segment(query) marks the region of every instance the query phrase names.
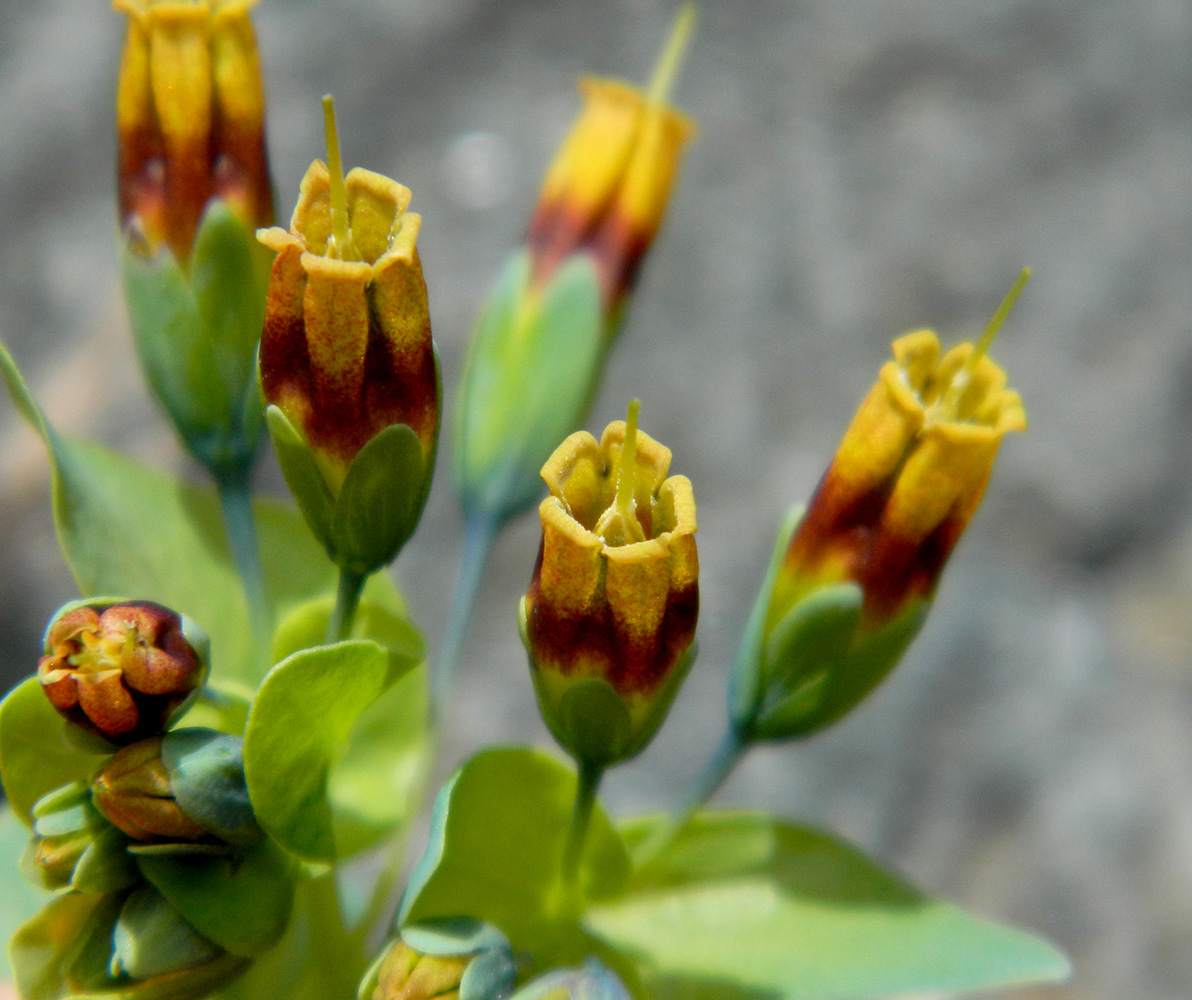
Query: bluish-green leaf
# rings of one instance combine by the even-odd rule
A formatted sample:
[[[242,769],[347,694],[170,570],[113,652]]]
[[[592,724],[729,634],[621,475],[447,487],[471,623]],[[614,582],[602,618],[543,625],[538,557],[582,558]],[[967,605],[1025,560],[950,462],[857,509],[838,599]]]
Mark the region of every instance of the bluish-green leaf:
[[[30,831],[19,822],[12,809],[5,804],[0,806],[0,872],[4,872],[3,879],[4,891],[0,893],[0,942],[7,943],[19,928],[33,917],[48,898],[47,894],[25,879],[16,876],[20,858],[30,839]],[[0,965],[0,980],[13,978]]]
[[[472,758],[449,779],[436,801],[426,850],[410,878],[399,917],[402,924],[447,917],[468,916],[493,923],[508,935],[515,951],[527,951],[536,970],[579,960],[600,947],[584,936],[575,922],[574,900],[569,889],[561,884],[560,868],[576,787],[575,771],[541,751],[524,747],[484,750]],[[628,858],[623,842],[598,804],[594,809],[578,875],[585,899],[604,899],[618,892],[628,875]]]
[[[211,637],[214,676],[218,679],[237,679],[254,687],[265,671],[250,633],[247,607],[229,550],[218,501],[213,491],[201,489],[98,446],[57,434],[46,422],[6,350],[0,344],[0,370],[17,409],[43,438],[51,457],[55,522],[61,547],[83,595],[119,594],[138,599],[151,599],[192,617]],[[334,592],[336,573],[292,506],[271,501],[255,503],[259,541],[271,606],[277,621],[309,599]],[[400,611],[401,602],[390,580],[378,573],[370,581],[365,594]]]
[[[593,907],[587,915],[588,926],[614,947],[635,959],[651,998],[661,1000],[713,996],[729,1000],[840,1000],[946,994],[1062,979],[1069,969],[1063,956],[1039,938],[977,918],[913,889],[835,838],[764,815],[749,813],[700,813],[662,856],[636,877],[633,887],[623,898]],[[654,824],[640,820],[627,826],[629,842],[640,845]]]
[[[273,844],[265,839],[246,851],[233,855],[170,855],[142,856],[137,859],[141,872],[188,922],[203,935],[235,955],[252,956],[260,953],[275,943],[285,930],[293,902],[295,879],[294,864]]]
[[[68,738],[69,724],[49,703],[37,678],[31,676],[11,691],[0,705],[0,771],[5,791],[17,817],[30,827],[32,806],[43,796],[62,785],[78,780],[89,780],[103,762],[103,756],[81,752],[79,744]]]
[[[287,849],[308,860],[331,861],[363,849],[389,833],[408,815],[412,789],[417,786],[423,747],[421,726],[411,734],[392,725],[413,705],[424,709],[424,677],[411,658],[401,657],[372,641],[350,640],[294,653],[273,668],[258,691],[245,733],[244,756],[251,802],[261,825]]]

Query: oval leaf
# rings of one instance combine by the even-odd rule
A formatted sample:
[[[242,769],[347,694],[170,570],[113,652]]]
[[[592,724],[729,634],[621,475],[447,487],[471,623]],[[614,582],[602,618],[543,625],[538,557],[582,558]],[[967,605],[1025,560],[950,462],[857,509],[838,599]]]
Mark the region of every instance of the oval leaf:
[[[421,684],[397,684],[412,674],[408,660],[396,671],[391,653],[372,640],[353,640],[298,652],[277,665],[264,680],[254,702],[244,739],[245,770],[252,804],[259,823],[287,849],[307,860],[328,862],[368,846],[390,831],[405,814],[410,781],[409,757],[419,753],[400,732],[395,740],[378,739],[376,729],[383,722],[367,711],[388,691],[400,702],[416,701]],[[349,750],[350,739],[356,747],[365,744],[366,754]],[[387,709],[400,711],[401,705],[386,704]]]
[[[946,903],[929,898],[881,869],[854,849],[821,832],[753,813],[703,813],[638,877],[628,895],[590,910],[587,924],[602,938],[635,960],[652,999],[666,1000],[709,995],[758,1000],[854,1000],[922,994],[946,994],[1061,979],[1068,973],[1067,961],[1052,946],[1034,937],[968,915]],[[641,844],[655,823],[638,820],[626,830],[631,842]]]

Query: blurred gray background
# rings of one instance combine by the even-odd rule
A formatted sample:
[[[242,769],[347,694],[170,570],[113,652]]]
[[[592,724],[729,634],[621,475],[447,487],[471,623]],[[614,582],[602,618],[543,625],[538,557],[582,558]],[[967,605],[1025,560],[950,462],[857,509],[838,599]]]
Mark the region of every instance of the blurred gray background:
[[[726,670],[783,511],[808,496],[897,333],[933,325],[947,341],[975,337],[1023,264],[1035,273],[995,350],[1029,408],[1031,432],[1006,440],[986,501],[952,560],[929,625],[896,675],[860,711],[810,744],[757,751],[723,789],[722,801],[761,805],[835,829],[925,888],[981,913],[1046,933],[1075,958],[1073,982],[1016,997],[1170,1000],[1192,996],[1192,183],[1192,6],[1185,0],[707,0],[675,98],[702,126],[588,426],[598,430],[639,394],[644,429],[670,446],[699,499],[703,608],[700,658],[661,735],[640,760],[609,776],[606,799],[618,810],[650,808],[678,797],[719,736]],[[391,174],[412,188],[449,405],[474,313],[503,259],[521,237],[545,165],[578,106],[572,81],[582,71],[646,79],[675,7],[655,0],[265,0],[256,11],[269,95],[269,134],[280,213],[288,218],[303,170],[322,148],[319,96],[335,92],[346,161]],[[116,286],[112,106],[123,19],[98,0],[3,0],[0,20],[0,329],[56,423],[195,476],[140,383]],[[45,461],[35,437],[0,404],[0,645],[5,687],[35,667],[42,623],[74,591],[52,538]],[[534,706],[513,615],[538,545],[532,518],[501,539],[484,589],[446,746],[452,761],[488,741],[548,741]],[[395,571],[434,646],[454,582],[460,524],[445,449],[427,516]],[[280,490],[270,456],[261,483]]]

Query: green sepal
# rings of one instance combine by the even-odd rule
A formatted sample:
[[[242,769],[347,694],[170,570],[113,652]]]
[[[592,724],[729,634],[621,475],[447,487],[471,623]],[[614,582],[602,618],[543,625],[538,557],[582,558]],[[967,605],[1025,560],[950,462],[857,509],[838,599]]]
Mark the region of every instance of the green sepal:
[[[390,424],[367,442],[352,460],[338,495],[333,495],[305,438],[278,407],[268,406],[266,420],[283,475],[311,530],[336,566],[363,577],[392,562],[418,524],[428,492],[433,471],[424,461],[421,441],[407,424]]]
[[[454,434],[455,480],[465,511],[501,522],[532,506],[541,495],[540,468],[560,442],[582,424],[600,379],[606,345],[599,280],[594,263],[584,254],[571,255],[541,289],[531,288],[531,261],[524,249],[508,261],[477,321],[460,388]]]
[[[765,648],[766,694],[753,724],[752,735],[758,739],[775,740],[806,737],[834,723],[852,711],[891,672],[921,628],[931,601],[912,601],[893,619],[873,632],[860,632],[862,593],[856,584],[835,584],[816,589],[795,604],[772,629]]]
[[[189,728],[166,732],[161,745],[161,760],[168,774],[170,790],[182,811],[215,837],[233,847],[244,847],[261,840],[262,832],[253,815],[244,774],[242,740],[238,737],[207,729]]]
[[[407,424],[394,424],[386,427],[368,441],[353,458],[335,503],[331,532],[335,550],[334,561],[343,569],[362,576],[372,573],[393,561],[418,524],[429,488],[432,470],[425,468],[421,440]]]
[[[136,862],[141,872],[184,919],[206,938],[233,954],[246,957],[255,956],[273,945],[285,931],[293,904],[296,873],[294,863],[271,840],[262,841],[234,855],[214,856],[190,855],[186,856],[140,855]]]
[[[68,887],[81,892],[101,893],[118,891],[131,885],[137,878],[135,863],[126,850],[128,838],[105,819],[91,803],[89,782],[76,780],[42,797],[33,807],[33,836],[22,855],[19,867],[27,879],[45,889],[51,890]],[[58,863],[50,870],[36,859],[39,848],[47,839],[59,850]]]
[[[335,500],[305,439],[278,407],[271,405],[266,408],[266,422],[278,462],[288,486],[312,533],[331,559],[335,561],[332,523],[334,514]]]
[[[114,929],[114,952],[110,968],[112,977],[116,978],[122,973],[137,979],[148,979],[182,971],[206,963],[219,956],[221,949],[196,931],[153,886],[142,885],[132,891],[125,900]]]
[[[259,279],[258,248],[254,237],[220,199],[210,202],[194,240],[189,277],[166,247],[147,258],[130,241],[122,253],[123,284],[135,346],[148,382],[194,457],[210,469],[226,468],[250,460],[259,438],[261,406],[255,378],[255,353],[264,319],[265,291]]]
[[[631,758],[642,751],[653,737],[664,719],[697,654],[697,647],[693,644],[672,668],[659,688],[647,698],[637,696],[623,697],[602,677],[584,677],[568,683],[561,693],[553,690],[535,661],[527,630],[527,602],[524,596],[519,602],[518,617],[520,635],[530,660],[531,675],[543,720],[557,741],[577,762],[600,770]]]
[[[1022,932],[973,917],[902,882],[846,844],[825,833],[757,812],[698,812],[676,838],[642,870],[621,897],[592,906],[585,917],[591,931],[636,961],[651,1000],[678,1000],[689,997],[771,997],[786,1000],[859,1000],[926,995],[949,995],[1064,979],[1068,972],[1067,959],[1046,942]],[[646,844],[664,818],[633,819],[622,826],[631,848]]]
[[[804,507],[798,506],[789,511],[780,525],[765,577],[753,604],[744,632],[740,641],[729,680],[729,716],[734,730],[739,733],[747,731],[764,695],[763,648],[765,640],[764,629],[772,593],[791,539],[803,515]]]
[[[578,924],[579,909],[588,902],[616,896],[630,874],[627,850],[599,803],[593,809],[578,873],[578,890],[562,885],[560,870],[577,782],[575,771],[544,753],[524,746],[483,750],[464,764],[444,785],[435,801],[426,849],[410,876],[398,916],[401,925],[464,914],[500,926],[517,953],[525,952],[532,970],[540,971],[607,951]]]

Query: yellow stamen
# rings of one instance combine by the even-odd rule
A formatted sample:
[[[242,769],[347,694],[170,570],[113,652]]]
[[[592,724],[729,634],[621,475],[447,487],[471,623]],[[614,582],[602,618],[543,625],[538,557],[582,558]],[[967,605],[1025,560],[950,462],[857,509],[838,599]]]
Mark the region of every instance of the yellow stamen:
[[[988,323],[984,332],[965,362],[952,378],[948,387],[928,412],[928,421],[954,419],[958,411],[960,400],[981,360],[985,356],[1031,274],[1030,267],[1024,267]]]
[[[676,15],[670,34],[656,65],[647,94],[648,103],[656,105],[666,103],[689,45],[696,19],[696,9],[694,3],[685,3]]]
[[[348,218],[345,185],[332,96],[328,94],[322,98],[328,158],[327,162],[329,177],[332,236],[327,249],[327,256],[343,260],[358,260],[359,256],[352,241]]]
[[[618,546],[644,541],[645,534],[637,518],[634,494],[637,466],[636,456],[637,448],[637,421],[641,400],[633,399],[629,404],[625,432],[617,465],[617,485],[613,502],[603,513],[592,530],[610,546]]]

